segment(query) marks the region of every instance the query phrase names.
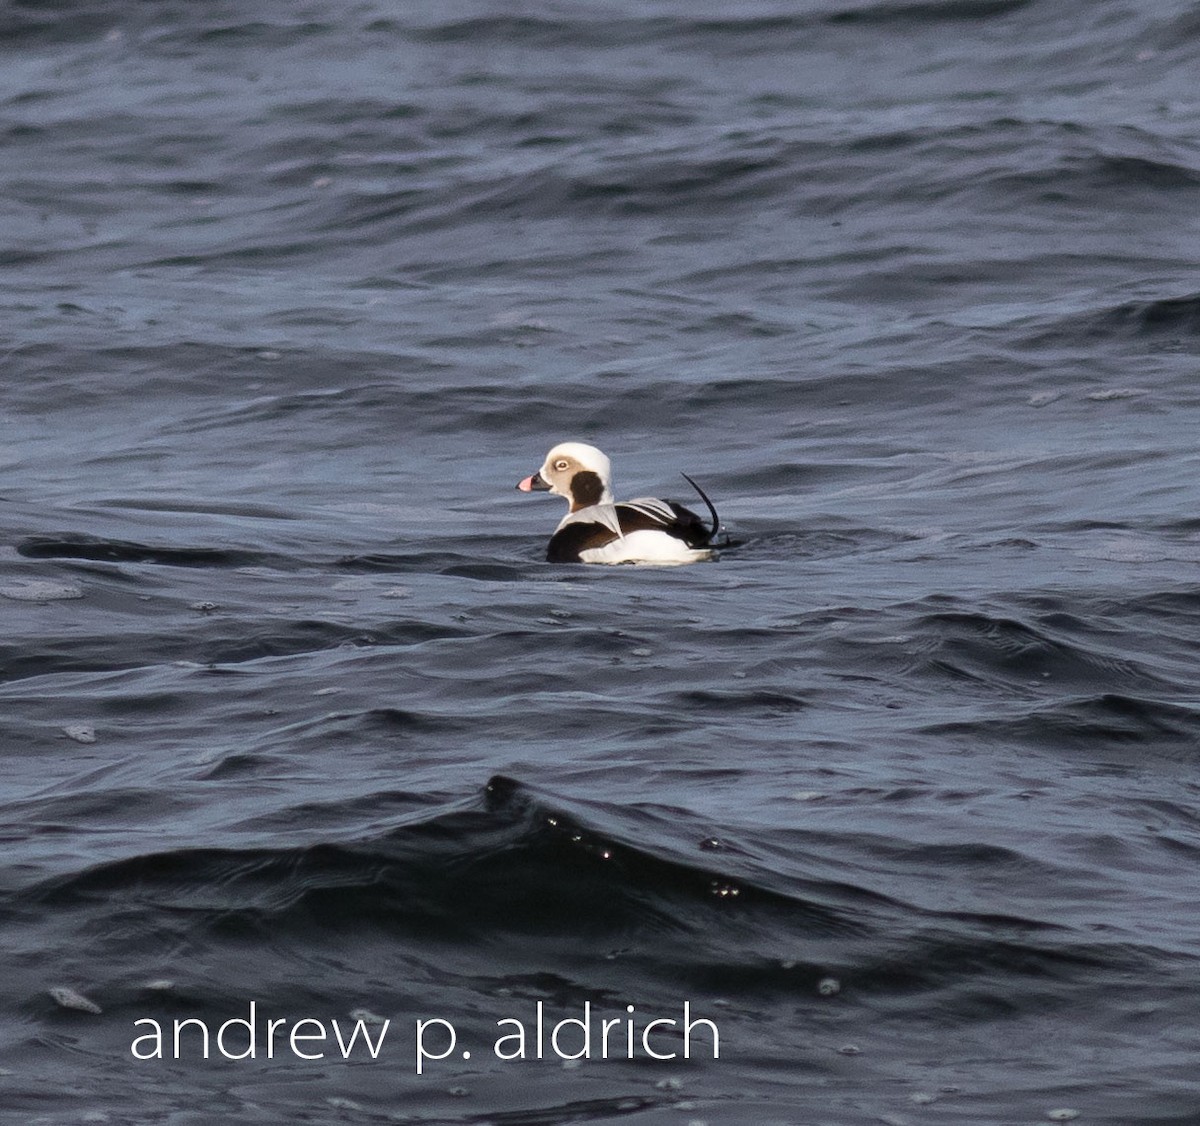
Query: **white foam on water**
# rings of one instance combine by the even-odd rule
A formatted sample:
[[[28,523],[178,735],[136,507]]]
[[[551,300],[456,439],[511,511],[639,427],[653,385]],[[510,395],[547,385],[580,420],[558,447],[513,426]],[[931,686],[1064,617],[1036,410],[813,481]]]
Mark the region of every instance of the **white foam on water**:
[[[15,600],[41,602],[82,598],[84,593],[82,588],[74,584],[43,580],[17,580],[0,587],[0,595]]]

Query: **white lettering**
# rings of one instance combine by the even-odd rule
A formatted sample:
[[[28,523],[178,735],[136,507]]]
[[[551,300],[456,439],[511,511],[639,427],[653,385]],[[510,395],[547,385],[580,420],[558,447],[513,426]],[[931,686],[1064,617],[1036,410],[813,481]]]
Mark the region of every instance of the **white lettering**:
[[[455,1048],[456,1042],[456,1032],[453,1025],[448,1021],[441,1018],[432,1018],[426,1021],[418,1020],[416,1024],[416,1074],[423,1074],[425,1060],[439,1061],[447,1058]],[[432,1025],[439,1025],[446,1029],[449,1037],[449,1043],[445,1051],[439,1055],[435,1055],[428,1051],[424,1044],[425,1029]]]

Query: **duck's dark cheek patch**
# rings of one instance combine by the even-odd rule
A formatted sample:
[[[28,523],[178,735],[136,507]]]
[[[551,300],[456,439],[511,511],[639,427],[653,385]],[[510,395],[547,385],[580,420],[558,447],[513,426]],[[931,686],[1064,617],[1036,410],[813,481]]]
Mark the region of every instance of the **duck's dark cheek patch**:
[[[599,503],[603,493],[603,484],[599,475],[594,472],[585,470],[577,473],[573,476],[571,483],[571,493],[576,504],[581,507],[585,507]]]

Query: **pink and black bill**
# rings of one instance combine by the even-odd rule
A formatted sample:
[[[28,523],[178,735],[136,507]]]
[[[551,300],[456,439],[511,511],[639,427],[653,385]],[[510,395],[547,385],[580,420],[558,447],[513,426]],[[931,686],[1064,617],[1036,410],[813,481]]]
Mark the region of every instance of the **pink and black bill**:
[[[517,489],[525,492],[536,491],[549,491],[551,487],[541,476],[539,472],[535,473],[521,480],[516,486]]]

